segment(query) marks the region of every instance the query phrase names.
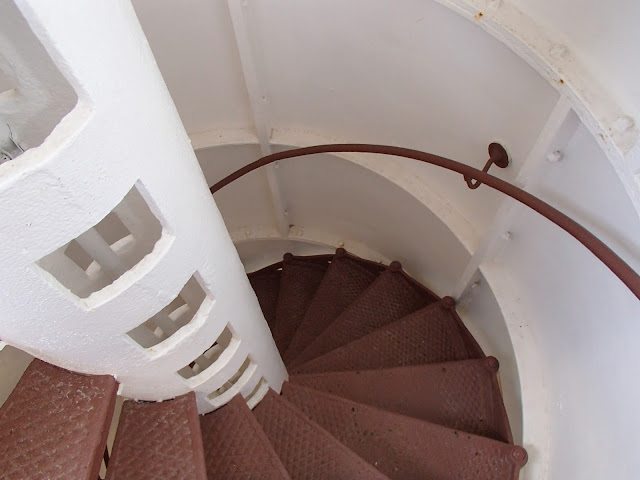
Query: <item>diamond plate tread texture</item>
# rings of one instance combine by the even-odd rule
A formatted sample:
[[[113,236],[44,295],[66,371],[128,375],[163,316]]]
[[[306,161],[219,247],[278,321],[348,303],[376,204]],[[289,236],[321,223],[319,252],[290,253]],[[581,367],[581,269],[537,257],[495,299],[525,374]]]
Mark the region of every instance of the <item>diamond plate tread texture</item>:
[[[296,257],[287,257],[283,262],[275,325],[272,331],[275,342],[281,354],[284,354],[304,316],[309,305],[328,267],[328,261],[323,263],[316,259],[306,260]]]
[[[377,370],[337,372],[292,376],[289,381],[294,384],[336,395],[340,397],[404,415],[512,444],[512,437],[497,379],[498,361],[492,357],[487,358]]]
[[[253,274],[249,274],[248,278],[260,304],[261,309],[270,328],[273,329],[275,324],[277,303],[278,303],[278,296],[280,288],[281,274],[281,270],[272,270],[274,271],[260,272]]]
[[[241,395],[237,395],[225,406],[209,414],[200,417],[200,421],[204,447],[208,478],[212,480],[218,479],[231,480],[290,480],[290,477],[262,429]]]
[[[109,464],[107,471],[106,480],[154,480],[161,479],[184,480],[207,480],[203,447],[195,396],[192,392],[175,399],[162,402],[138,402],[130,400],[124,402]]]
[[[387,477],[350,450],[285,400],[271,390],[253,411],[293,480],[389,480]]]
[[[437,302],[441,298],[424,285],[416,280],[403,270],[401,272],[405,279],[430,300],[430,302]]]
[[[4,480],[66,480],[97,479],[100,468],[115,404],[117,384],[113,377],[83,375],[65,370],[35,359],[29,366],[0,410],[0,477]]]
[[[311,419],[364,459],[394,480],[422,480],[427,479],[450,480],[517,480],[520,468],[526,463],[526,453],[523,448],[386,411],[321,392],[286,383],[283,388],[283,396]]]
[[[290,373],[313,373],[352,370],[368,370],[462,360],[481,356],[468,351],[457,323],[451,312],[447,299],[443,299],[381,328],[348,344],[333,350],[302,365],[290,369]]]
[[[337,254],[332,261],[307,310],[294,336],[284,357],[285,364],[289,364],[300,353],[321,333],[354,301],[373,283],[379,273],[370,268],[366,268],[353,259],[346,255]]]
[[[314,340],[296,359],[291,366],[299,365],[364,336],[381,327],[428,305],[433,300],[410,284],[402,273],[387,269],[373,282],[367,290],[363,293],[333,321],[331,325]]]

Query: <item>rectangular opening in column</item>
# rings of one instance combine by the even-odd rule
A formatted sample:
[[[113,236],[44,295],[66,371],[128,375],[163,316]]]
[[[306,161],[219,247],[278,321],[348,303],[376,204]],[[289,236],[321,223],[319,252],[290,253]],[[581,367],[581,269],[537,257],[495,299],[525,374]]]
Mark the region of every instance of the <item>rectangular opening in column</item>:
[[[216,368],[218,360],[230,359],[239,344],[239,340],[234,336],[232,330],[227,326],[209,348],[188,365],[179,370],[178,373],[183,379],[190,379],[205,372],[210,368]],[[223,356],[226,351],[227,354]]]
[[[253,409],[264,397],[269,390],[269,386],[267,381],[262,376],[260,380],[249,395],[245,399],[250,409]]]
[[[207,293],[198,280],[196,274],[193,274],[176,297],[165,307],[142,324],[128,332],[128,336],[145,349],[157,348],[172,337],[181,329],[187,326],[196,318],[208,317],[213,304],[213,301],[204,301],[212,298]]]
[[[80,298],[85,298],[111,284],[126,272],[133,268],[147,255],[151,252],[162,235],[163,228],[135,184],[132,189],[125,195],[121,202],[98,223],[74,239],[37,261],[37,265],[49,273],[63,286]]]
[[[248,356],[239,369],[220,387],[213,392],[208,395],[208,400],[213,400],[232,389],[232,388],[238,384],[240,380],[246,372],[255,369],[255,363],[251,361],[251,360]]]

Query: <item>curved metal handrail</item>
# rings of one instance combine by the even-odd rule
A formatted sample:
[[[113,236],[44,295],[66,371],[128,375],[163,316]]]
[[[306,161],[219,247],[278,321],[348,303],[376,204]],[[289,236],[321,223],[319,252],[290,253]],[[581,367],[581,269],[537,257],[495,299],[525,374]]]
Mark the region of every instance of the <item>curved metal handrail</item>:
[[[505,181],[462,163],[443,157],[416,150],[393,146],[366,144],[328,144],[289,150],[268,155],[243,167],[212,186],[210,190],[214,193],[235,180],[261,167],[280,160],[322,153],[373,153],[408,158],[441,167],[458,173],[469,179],[474,179],[492,188],[505,194],[530,208],[554,223],[575,238],[615,274],[640,301],[640,276],[610,248],[589,231],[571,218],[535,196]]]

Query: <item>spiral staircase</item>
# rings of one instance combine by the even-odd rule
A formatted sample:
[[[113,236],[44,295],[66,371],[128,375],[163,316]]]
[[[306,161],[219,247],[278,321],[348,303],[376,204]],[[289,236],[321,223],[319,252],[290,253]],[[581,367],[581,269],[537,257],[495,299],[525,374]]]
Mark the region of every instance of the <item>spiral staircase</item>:
[[[528,457],[525,449],[514,445],[500,390],[497,359],[486,356],[458,317],[452,297],[440,298],[408,276],[397,261],[386,266],[356,257],[339,248],[335,255],[297,257],[287,253],[282,261],[248,275],[290,375],[280,395],[270,390],[252,411],[240,394],[219,410],[199,417],[194,393],[163,402],[124,401],[110,458],[105,450],[117,393],[117,382],[109,376],[87,376],[59,369],[40,360],[34,360],[0,411],[0,479],[97,479],[104,459],[107,479],[351,479],[516,480]]]

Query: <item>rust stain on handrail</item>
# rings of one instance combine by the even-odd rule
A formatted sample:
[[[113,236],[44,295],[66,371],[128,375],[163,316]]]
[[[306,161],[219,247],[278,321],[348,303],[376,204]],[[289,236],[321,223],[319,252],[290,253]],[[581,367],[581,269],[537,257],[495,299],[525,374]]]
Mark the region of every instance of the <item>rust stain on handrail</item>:
[[[505,181],[472,167],[450,159],[421,151],[401,147],[367,144],[327,144],[293,149],[265,156],[233,173],[212,186],[210,190],[214,193],[241,177],[261,167],[280,160],[324,153],[373,153],[408,158],[434,165],[462,174],[466,178],[475,180],[505,194],[530,208],[557,225],[576,239],[614,273],[640,301],[640,276],[610,248],[588,230],[569,217],[537,197]]]

